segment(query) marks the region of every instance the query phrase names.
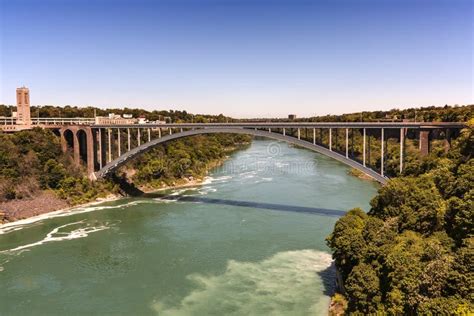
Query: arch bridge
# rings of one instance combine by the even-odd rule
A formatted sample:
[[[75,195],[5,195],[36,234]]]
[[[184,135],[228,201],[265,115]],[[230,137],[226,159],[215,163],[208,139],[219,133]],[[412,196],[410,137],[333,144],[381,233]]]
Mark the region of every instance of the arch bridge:
[[[418,139],[418,148],[422,156],[430,152],[430,142],[431,138],[444,139],[445,150],[449,150],[451,139],[466,125],[462,123],[436,122],[432,123],[395,122],[325,123],[286,123],[190,123],[156,124],[106,125],[66,125],[58,127],[63,151],[72,147],[76,164],[85,163],[91,179],[107,177],[127,162],[149,151],[159,145],[173,140],[194,135],[223,133],[244,134],[268,138],[293,144],[319,153],[332,158],[360,171],[383,184],[388,180],[385,174],[388,139],[396,139],[398,143],[399,172],[403,172],[405,144],[406,137]],[[371,155],[372,142],[375,138],[380,144],[380,153],[376,158],[375,168]],[[357,158],[354,152],[356,147],[362,149]],[[355,143],[354,138],[360,138],[359,143]]]

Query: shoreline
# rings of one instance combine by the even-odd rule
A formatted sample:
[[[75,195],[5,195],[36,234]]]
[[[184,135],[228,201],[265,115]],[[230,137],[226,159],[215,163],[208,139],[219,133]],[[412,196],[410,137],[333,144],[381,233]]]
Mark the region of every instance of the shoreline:
[[[12,227],[12,230],[17,230],[13,227],[29,224],[45,219],[57,217],[61,216],[74,215],[74,210],[84,208],[96,206],[103,203],[111,202],[119,200],[126,197],[117,195],[110,194],[110,195],[104,198],[99,198],[93,201],[78,205],[76,205],[53,211],[46,211],[36,215],[4,223],[0,223],[0,235],[8,232],[11,230],[3,231],[3,229],[7,228]]]
[[[103,203],[111,202],[116,201],[127,198],[129,196],[113,194],[109,194],[106,198],[97,198],[96,200],[85,203],[67,207],[59,209],[49,210],[43,211],[34,215],[15,220],[2,223],[0,222],[0,235],[4,233],[1,230],[5,228],[33,223],[44,219],[51,218],[65,214],[69,214],[70,213],[74,214],[73,210],[80,209],[95,206],[97,206]],[[171,190],[189,187],[202,186],[207,178],[205,176],[203,179],[199,179],[190,183],[180,184],[173,186],[168,186],[161,188],[152,190],[148,190],[144,191],[145,194],[158,192],[166,190]],[[33,199],[29,201],[35,201]]]
[[[40,210],[32,211],[23,213],[21,218],[17,218],[13,217],[9,219],[5,216],[6,222],[0,222],[0,230],[12,226],[23,225],[39,221],[40,220],[62,215],[62,214],[69,213],[74,210],[98,205],[103,203],[115,201],[129,197],[125,195],[112,194],[112,193],[105,197],[97,198],[96,200],[81,204],[57,208],[52,205],[52,208],[44,208]],[[149,194],[167,190],[171,190],[192,187],[202,186],[208,178],[209,171],[223,164],[231,156],[227,156],[214,163],[210,163],[203,177],[190,180],[186,178],[176,180],[180,182],[173,185],[165,185],[160,188],[155,188],[139,187],[145,194]],[[20,200],[3,203],[0,203],[0,205],[9,203],[18,205],[36,203],[38,199],[47,195],[53,200],[58,201],[64,205],[66,202],[58,198],[50,191],[43,192],[35,198],[26,200]],[[4,212],[2,208],[0,208],[0,215],[9,212]],[[4,234],[1,230],[0,234]]]
[[[103,203],[115,201],[129,197],[130,196],[110,193],[105,197],[100,197],[94,200],[82,204],[72,205],[68,206],[65,201],[60,199],[50,191],[43,191],[36,198],[25,200],[16,200],[9,202],[0,203],[0,229],[16,224],[20,224],[38,221],[51,215],[59,215],[76,209],[85,208]],[[209,163],[203,176],[198,178],[191,179],[187,178],[176,179],[174,183],[170,185],[164,184],[160,187],[142,186],[136,186],[145,194],[151,194],[169,190],[197,187],[204,185],[208,177],[209,172],[213,169],[223,165],[225,161],[229,159],[231,155],[226,155],[225,157],[214,162]],[[27,211],[15,211],[13,213],[19,212],[21,217],[8,216],[10,212],[1,206],[7,204],[18,205],[25,204],[27,205],[36,204],[38,199],[40,199],[48,194],[53,202],[47,205],[49,207]],[[348,175],[368,181],[374,180],[352,171],[357,171],[353,169],[348,172]],[[231,154],[237,150],[237,148],[233,148],[227,152]],[[61,204],[63,207],[56,207]],[[40,202],[40,207],[42,206]]]

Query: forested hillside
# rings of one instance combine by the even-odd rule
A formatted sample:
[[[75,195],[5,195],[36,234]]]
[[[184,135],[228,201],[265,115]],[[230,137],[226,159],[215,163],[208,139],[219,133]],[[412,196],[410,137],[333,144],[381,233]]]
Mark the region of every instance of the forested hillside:
[[[209,169],[219,164],[225,159],[226,155],[233,151],[244,147],[250,144],[252,138],[247,135],[225,134],[213,134],[211,135],[198,135],[181,139],[177,141],[165,143],[148,152],[121,169],[118,174],[123,175],[131,182],[145,190],[151,190],[169,186],[196,183],[203,179]]]
[[[73,163],[70,152],[63,155],[58,137],[49,130],[36,129],[10,134],[0,134],[0,201],[4,202],[8,200],[33,198],[40,190],[52,190],[62,199],[66,199],[71,205],[91,200],[106,192],[113,191],[114,187],[109,183],[102,181],[92,183],[87,178],[84,168]]]
[[[352,209],[336,223],[333,233],[327,239],[343,281],[349,312],[390,314],[394,315],[413,314],[447,315],[452,314],[467,315],[474,312],[474,129],[474,120],[470,120],[468,128],[464,129],[449,152],[437,151],[411,165],[409,175],[393,179],[381,189],[371,203],[371,211],[367,214],[359,209]]]
[[[9,201],[33,201],[37,199],[44,198],[43,193],[48,191],[68,205],[75,205],[95,200],[96,198],[118,193],[118,185],[109,180],[102,180],[93,182],[89,180],[84,166],[77,166],[73,163],[71,151],[62,154],[59,138],[49,130],[37,128],[12,134],[0,133],[0,211],[7,220],[22,218],[21,212],[14,212],[10,207]],[[140,185],[152,188],[177,184],[183,178],[198,178],[203,177],[208,168],[222,160],[228,152],[235,149],[248,144],[252,138],[246,136],[232,135],[215,135],[213,136],[198,136],[173,141],[159,146],[151,152],[129,164],[127,168],[135,173],[131,180]]]

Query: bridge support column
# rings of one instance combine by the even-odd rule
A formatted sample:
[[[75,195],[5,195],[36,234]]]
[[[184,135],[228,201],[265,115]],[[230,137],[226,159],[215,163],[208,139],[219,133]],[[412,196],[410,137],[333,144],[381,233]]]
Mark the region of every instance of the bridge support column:
[[[384,128],[381,128],[381,175],[384,176]]]
[[[400,131],[400,173],[404,172],[403,171],[403,165],[404,147],[404,128],[401,128]]]
[[[152,141],[151,140],[151,130],[149,127],[147,131],[148,133],[148,142]]]
[[[87,148],[87,169],[89,177],[91,180],[95,180],[94,168],[95,164],[94,145],[94,139],[92,131],[92,128],[89,127],[85,129],[86,134]]]
[[[137,131],[137,141],[139,147],[141,144],[141,139],[140,128],[138,128]]]
[[[73,152],[74,156],[73,154],[75,164],[79,166],[80,164],[80,144],[79,139],[77,133],[79,131],[75,130],[72,130],[73,134],[73,148],[74,146]]]
[[[301,138],[300,128],[298,128],[297,131],[298,140],[302,139]]]
[[[107,158],[106,155],[106,140],[105,129],[100,129],[100,133],[101,149],[99,154],[102,165],[105,166]]]
[[[445,131],[445,139],[444,146],[445,152],[448,152],[451,147],[451,131],[448,127]]]
[[[352,130],[351,133],[351,157],[354,157],[354,130]]]
[[[329,128],[329,150],[332,151],[332,128]]]
[[[366,167],[366,128],[363,128],[363,166]]]
[[[268,132],[271,133],[271,128],[270,129],[269,127]]]
[[[422,156],[426,156],[429,154],[430,148],[430,130],[420,130],[419,133],[419,149]]]
[[[161,137],[161,128],[158,128],[158,135],[160,139]]]
[[[172,128],[170,126],[169,131],[169,135],[172,135]]]
[[[117,136],[117,142],[118,148],[117,146],[118,152],[118,157],[122,156],[121,155],[121,141],[120,128],[118,128],[117,131],[118,131]]]
[[[370,167],[371,161],[371,137],[370,133],[368,134],[367,135],[367,162]]]
[[[111,133],[111,129],[109,128],[107,129],[108,137],[108,161],[106,162],[111,162],[112,160],[112,144]]]
[[[346,128],[345,131],[345,155],[347,159],[348,157],[348,139],[349,141],[348,133],[349,135],[348,130],[348,128]]]
[[[316,143],[316,130],[317,129],[313,128],[313,145],[317,144]]]
[[[283,133],[284,137],[286,134],[286,130],[287,129],[283,128]]]
[[[103,165],[102,154],[103,150],[102,145],[102,129],[98,129],[98,155],[99,165],[99,169],[102,169]]]
[[[130,128],[127,128],[127,146],[129,152],[131,149],[131,141]]]
[[[60,140],[62,152],[65,153],[67,152],[67,142],[64,134],[64,130],[62,129],[59,130],[60,134]]]

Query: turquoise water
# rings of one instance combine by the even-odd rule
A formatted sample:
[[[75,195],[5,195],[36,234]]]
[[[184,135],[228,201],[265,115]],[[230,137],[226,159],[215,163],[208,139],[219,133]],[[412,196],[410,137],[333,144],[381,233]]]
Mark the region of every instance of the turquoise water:
[[[224,165],[213,170],[203,185],[198,187],[172,190],[144,198],[130,198],[48,215],[42,218],[0,227],[0,315],[15,315],[112,314],[119,315],[311,315],[326,314],[334,279],[331,257],[324,240],[342,212],[354,207],[368,208],[369,201],[376,193],[377,185],[347,175],[348,169],[339,163],[309,151],[270,141],[255,140],[248,149],[233,154]]]

